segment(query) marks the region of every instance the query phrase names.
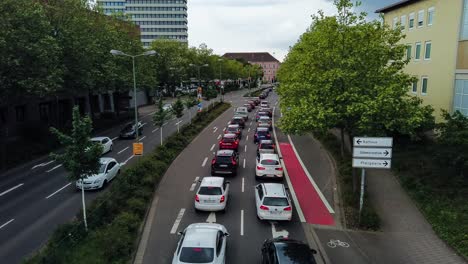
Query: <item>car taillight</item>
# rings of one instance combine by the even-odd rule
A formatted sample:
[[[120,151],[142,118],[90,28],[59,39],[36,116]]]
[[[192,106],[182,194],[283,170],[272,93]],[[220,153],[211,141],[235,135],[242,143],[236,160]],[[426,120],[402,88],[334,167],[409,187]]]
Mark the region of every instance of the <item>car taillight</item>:
[[[198,202],[200,202],[199,197],[197,194],[195,197],[195,201]]]
[[[289,207],[285,207],[284,210],[285,211],[291,211],[292,210],[291,206],[287,206]]]
[[[255,133],[255,137],[258,137],[258,135],[259,134]]]
[[[267,138],[271,138],[271,135],[269,134],[266,135]]]
[[[225,195],[221,196],[220,200],[220,204],[221,203],[225,201],[225,196],[223,196]]]
[[[283,168],[281,167],[277,167],[279,168],[275,168],[275,170],[282,171],[283,171]]]
[[[233,158],[232,161],[232,165],[234,165],[235,167],[236,163],[236,162]]]
[[[219,144],[222,144],[222,140],[221,141],[220,139]]]
[[[214,157],[212,160],[212,164],[213,166],[216,162],[216,159]]]
[[[265,167],[257,166],[257,169],[260,170],[265,170]]]
[[[270,209],[266,206],[262,205],[260,207],[261,210],[268,210]]]

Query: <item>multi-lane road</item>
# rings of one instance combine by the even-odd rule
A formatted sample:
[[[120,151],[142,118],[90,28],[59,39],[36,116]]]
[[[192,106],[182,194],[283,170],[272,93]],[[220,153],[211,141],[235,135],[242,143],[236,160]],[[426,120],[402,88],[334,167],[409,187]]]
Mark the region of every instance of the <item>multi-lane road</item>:
[[[81,207],[81,196],[73,184],[66,179],[66,172],[61,164],[54,162],[47,156],[34,161],[0,175],[0,263],[14,264],[19,262],[46,243],[48,238],[57,226],[68,221],[75,217]],[[120,126],[95,136],[107,136],[113,139],[113,151],[104,156],[114,157],[119,163],[130,164],[136,160],[132,155],[131,140],[121,140],[117,138],[120,131]],[[141,113],[141,121],[144,125],[144,131],[139,141],[145,144],[145,149],[149,150],[160,144],[160,131],[152,125],[152,112]],[[177,119],[172,119],[163,126],[163,133],[164,137],[177,131]],[[224,100],[231,100],[235,98],[240,98],[245,91],[237,91],[226,95]],[[93,200],[101,191],[90,191],[85,193],[87,203]],[[179,124],[185,124],[190,120],[187,111]],[[193,117],[197,111],[195,107],[191,109]]]

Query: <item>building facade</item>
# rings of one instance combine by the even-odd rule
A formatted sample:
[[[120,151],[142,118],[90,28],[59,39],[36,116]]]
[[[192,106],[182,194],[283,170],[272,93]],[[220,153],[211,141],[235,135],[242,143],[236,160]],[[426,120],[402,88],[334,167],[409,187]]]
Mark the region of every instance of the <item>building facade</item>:
[[[263,70],[263,81],[271,83],[276,81],[276,75],[278,70],[280,66],[280,62],[270,54],[267,52],[249,52],[245,53],[227,53],[222,56],[231,59],[240,59],[254,65],[259,65]]]
[[[187,0],[97,0],[98,5],[102,8],[105,14],[109,15],[115,13],[122,13],[129,16],[135,24],[140,27],[142,44],[146,47],[150,46],[152,41],[159,38],[177,40],[183,42],[188,42]]]
[[[384,14],[384,22],[394,28],[400,26],[406,36],[401,42],[407,46],[406,56],[410,61],[404,71],[418,79],[409,89],[410,93],[423,99],[424,103],[434,106],[436,120],[441,121],[441,108],[450,112],[458,110],[468,117],[468,0],[404,0],[378,10],[375,12]]]

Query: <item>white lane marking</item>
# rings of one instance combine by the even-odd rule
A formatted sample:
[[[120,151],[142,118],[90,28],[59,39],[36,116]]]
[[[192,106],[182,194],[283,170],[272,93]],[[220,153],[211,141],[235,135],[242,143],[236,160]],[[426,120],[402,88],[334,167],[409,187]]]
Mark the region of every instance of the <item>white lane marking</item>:
[[[204,161],[203,161],[202,166],[203,168],[206,164],[208,159],[208,157],[205,157]]]
[[[231,121],[227,122],[227,125],[231,124],[230,123],[230,122]]]
[[[56,166],[51,169],[46,171],[47,172],[49,173],[50,172],[62,166],[62,164],[60,164]]]
[[[180,223],[185,212],[185,208],[182,208],[179,212],[179,213],[174,223],[170,232],[170,234],[175,234],[177,231],[177,229]]]
[[[213,133],[217,133],[215,132],[219,129],[216,127],[213,128]]]
[[[117,137],[115,137],[110,140],[114,141],[119,138]]]
[[[46,199],[48,199],[59,192],[67,187],[73,183],[71,182],[67,184],[53,193],[46,197]]]
[[[41,167],[46,166],[54,162],[54,160],[50,161],[46,163],[42,163],[34,166],[30,169],[32,170],[38,167]]]
[[[138,141],[141,141],[145,138],[147,137],[145,136],[141,137]]]
[[[241,210],[241,217],[240,226],[241,224],[240,229],[240,235],[243,236],[244,234],[244,210]]]
[[[242,184],[241,191],[244,192],[244,191],[245,187],[244,189],[245,183],[245,179],[243,176],[242,180]]]
[[[123,149],[116,154],[120,154],[126,150],[130,148],[128,147],[127,147]]]
[[[333,209],[330,205],[327,200],[324,196],[320,189],[315,182],[307,169],[297,151],[293,142],[292,141],[291,137],[288,135],[288,139],[296,156],[300,163],[302,168],[306,174],[317,193],[324,204],[327,208],[329,212],[329,213],[333,214],[335,213]]]
[[[217,137],[218,141],[221,137],[221,134]]]
[[[128,161],[134,157],[134,155],[131,156],[126,160],[120,164],[121,166],[125,166]]]
[[[249,132],[250,132],[251,128],[249,126],[248,131]]]
[[[0,230],[1,229],[7,225],[15,220],[16,219],[12,219],[8,221],[7,222],[0,226]]]
[[[250,123],[250,127],[252,124],[252,120]]]
[[[245,170],[246,159],[244,157],[243,162],[243,167]]]
[[[22,186],[23,184],[24,186],[24,183],[20,183],[22,184],[19,184],[1,193],[0,192],[0,197],[6,194],[11,191],[12,191]]]
[[[215,212],[211,212],[206,220],[206,222],[211,223],[216,223],[216,216]]]
[[[190,191],[194,191],[195,188],[199,179],[199,177],[196,177],[190,188]]]
[[[157,128],[153,130],[152,133],[153,133],[159,130],[159,128]]]
[[[249,138],[248,134],[246,137],[246,141],[248,141],[248,136]]]
[[[282,165],[287,184],[295,206],[297,212],[300,220],[302,223],[306,222],[304,215],[299,203],[293,187],[290,180],[286,167],[283,161],[283,159],[280,159],[281,165]],[[275,121],[274,116],[273,114],[272,120],[273,129],[273,133],[275,140],[279,145],[279,143],[277,139]],[[282,157],[281,151],[279,146],[278,145],[277,149],[279,157]],[[275,112],[275,106],[273,109],[273,113]]]
[[[226,127],[224,127],[223,130],[224,132],[226,129]]]
[[[245,145],[245,152],[247,152],[247,145]]]
[[[282,236],[282,237],[287,238],[288,238],[289,234],[290,233],[286,230],[277,231],[275,225],[275,223],[273,222],[271,222],[272,233],[272,237],[275,238]]]
[[[183,120],[181,120],[177,122],[176,121],[175,126],[179,125],[182,121]]]
[[[168,123],[169,122],[165,122],[164,124],[163,122],[163,126],[167,125]]]
[[[213,144],[211,148],[210,147],[210,151],[213,151],[214,147],[215,149],[216,144]]]

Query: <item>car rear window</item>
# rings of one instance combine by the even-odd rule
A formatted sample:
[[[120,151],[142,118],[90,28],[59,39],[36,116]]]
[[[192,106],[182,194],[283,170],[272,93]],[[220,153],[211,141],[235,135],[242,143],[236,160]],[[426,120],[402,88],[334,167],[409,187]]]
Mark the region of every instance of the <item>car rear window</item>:
[[[216,163],[220,163],[224,164],[231,163],[231,157],[229,156],[217,156],[216,161]]]
[[[265,197],[263,201],[263,204],[267,206],[289,206],[289,202],[288,202],[287,198],[275,197]]]
[[[212,248],[208,248],[188,247],[183,247],[181,250],[180,256],[179,260],[183,262],[190,263],[210,263],[213,261],[214,257],[214,249]]]
[[[224,136],[223,141],[224,142],[235,142],[235,138],[225,138]]]
[[[277,160],[265,159],[261,161],[261,164],[264,165],[279,165],[279,162]]]
[[[234,127],[231,127],[227,128],[227,131],[232,132],[237,132],[238,130],[238,129]]]
[[[204,186],[205,187],[200,187],[198,194],[203,195],[222,195],[222,191],[220,187]]]
[[[312,264],[316,263],[316,262],[308,246],[294,243],[294,244],[279,243],[275,243],[277,251],[277,255],[281,263],[285,263],[306,264]]]
[[[257,134],[260,135],[265,135],[269,134],[269,132],[265,130],[261,130],[257,131]]]
[[[274,149],[274,145],[272,144],[261,144],[260,149]]]

